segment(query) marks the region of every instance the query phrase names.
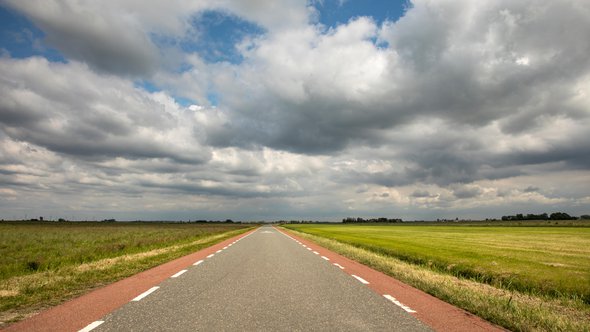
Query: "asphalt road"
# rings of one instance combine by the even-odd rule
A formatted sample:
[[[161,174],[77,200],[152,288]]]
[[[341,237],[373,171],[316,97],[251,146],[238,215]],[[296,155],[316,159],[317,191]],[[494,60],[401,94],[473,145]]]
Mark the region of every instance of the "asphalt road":
[[[86,330],[99,331],[420,331],[431,331],[428,327],[402,309],[370,289],[361,282],[317,254],[269,226],[265,226],[191,267],[181,271],[122,307],[106,316]]]

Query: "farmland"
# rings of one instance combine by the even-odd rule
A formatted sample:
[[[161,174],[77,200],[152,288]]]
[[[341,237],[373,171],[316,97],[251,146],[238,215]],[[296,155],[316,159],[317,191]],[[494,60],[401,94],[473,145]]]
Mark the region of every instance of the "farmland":
[[[287,228],[300,232],[321,244],[382,271],[492,321],[514,330],[568,330],[585,329],[589,328],[590,271],[590,227],[547,227],[530,223],[533,227],[521,227],[478,225],[354,225],[288,225]],[[543,323],[541,318],[531,319],[536,315],[547,317],[555,314],[555,321]],[[542,315],[537,312],[542,308],[551,308],[550,312]]]
[[[129,223],[50,223],[0,222],[0,319],[3,323],[21,319],[42,308],[60,303],[67,299],[81,294],[91,289],[126,277],[160,264],[222,241],[250,229],[252,225],[228,224]]]

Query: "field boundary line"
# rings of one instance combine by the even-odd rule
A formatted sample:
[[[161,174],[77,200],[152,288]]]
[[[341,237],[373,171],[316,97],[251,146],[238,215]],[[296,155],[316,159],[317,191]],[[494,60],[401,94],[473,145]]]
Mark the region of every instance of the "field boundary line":
[[[156,286],[168,279],[174,273],[182,269],[186,269],[199,260],[203,260],[208,255],[234,241],[241,239],[257,230],[253,228],[244,233],[235,235],[220,242],[195,252],[162,264],[100,288],[56,306],[43,311],[34,316],[3,328],[1,332],[24,331],[79,331],[94,322],[99,320],[107,314],[128,303],[148,288]],[[77,315],[71,315],[74,311]]]
[[[323,255],[338,263],[333,265],[342,269],[346,273],[356,278],[360,275],[371,281],[366,286],[381,296],[383,300],[415,317],[438,332],[446,332],[457,331],[461,332],[482,331],[492,331],[497,332],[506,330],[464,310],[441,300],[422,291],[383,273],[333,251],[313,240],[296,231],[290,229],[282,228],[280,229],[304,245],[317,247]],[[393,302],[386,295],[391,296],[413,312],[408,311]],[[342,268],[346,265],[346,271]]]

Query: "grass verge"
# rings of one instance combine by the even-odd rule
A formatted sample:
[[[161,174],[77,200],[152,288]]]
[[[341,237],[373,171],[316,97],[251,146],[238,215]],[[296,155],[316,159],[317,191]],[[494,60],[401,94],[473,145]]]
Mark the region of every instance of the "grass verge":
[[[309,234],[288,228],[288,230],[335,252],[373,268],[445,301],[468,311],[489,321],[514,331],[590,331],[590,307],[580,299],[569,297],[560,297],[541,295],[524,294],[516,291],[499,288],[468,279],[461,278],[430,269],[426,266],[415,265],[384,254],[357,247],[330,239]]]
[[[0,280],[0,327],[24,319],[43,309],[57,305],[89,291],[207,247],[252,229],[254,227],[221,227],[197,229],[198,225],[181,226],[160,224],[135,227],[129,225],[121,226],[123,232],[128,231],[125,240],[118,238],[116,242],[110,243],[106,239],[108,232],[98,245],[86,242],[91,237],[101,238],[97,234],[104,230],[99,226],[98,232],[93,226],[81,225],[65,226],[65,230],[58,230],[58,233],[72,231],[72,227],[89,227],[79,232],[83,235],[75,240],[71,252],[76,251],[75,248],[88,250],[97,245],[101,247],[107,246],[114,248],[109,255],[104,253],[98,257],[88,258],[87,254],[80,255],[85,259],[76,261],[70,252],[64,252],[62,258],[52,256],[37,260],[23,257],[14,260],[20,260],[19,266],[24,266],[20,272],[6,264]],[[160,233],[160,238],[166,238],[166,241],[139,248],[129,245],[138,238],[150,238],[149,234],[155,230],[154,238]],[[6,243],[0,243],[0,250],[6,249]],[[41,262],[32,269],[30,265],[36,261]],[[46,251],[52,251],[50,247],[46,245]],[[17,230],[21,231],[21,225],[17,225]],[[129,248],[126,253],[121,247]],[[56,247],[63,243],[55,243]]]
[[[590,227],[547,227],[543,226],[527,227],[485,226],[444,224],[434,225],[415,224],[381,225],[365,225],[361,224],[335,225],[324,224],[320,225],[289,225],[288,227],[311,234],[332,239],[374,252],[397,258],[416,265],[427,265],[431,269],[466,279],[472,279],[500,288],[536,295],[581,297],[590,306]]]

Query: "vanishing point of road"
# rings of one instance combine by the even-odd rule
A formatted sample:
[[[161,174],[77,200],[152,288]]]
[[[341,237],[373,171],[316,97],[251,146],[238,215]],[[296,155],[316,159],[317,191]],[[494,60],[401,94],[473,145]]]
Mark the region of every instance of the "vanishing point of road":
[[[427,327],[403,310],[366,287],[360,282],[272,227],[266,226],[236,242],[178,275],[160,284],[158,289],[137,301],[133,301],[105,317],[102,324],[93,331],[329,331],[430,331]]]
[[[458,331],[502,331],[502,329],[464,311],[367,267],[300,238],[270,226],[266,226],[96,290],[8,327],[6,331],[210,331]]]

